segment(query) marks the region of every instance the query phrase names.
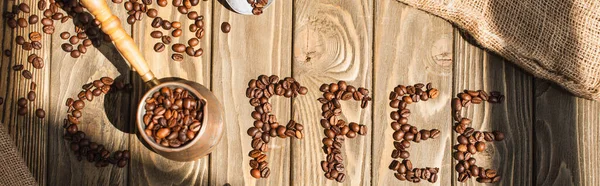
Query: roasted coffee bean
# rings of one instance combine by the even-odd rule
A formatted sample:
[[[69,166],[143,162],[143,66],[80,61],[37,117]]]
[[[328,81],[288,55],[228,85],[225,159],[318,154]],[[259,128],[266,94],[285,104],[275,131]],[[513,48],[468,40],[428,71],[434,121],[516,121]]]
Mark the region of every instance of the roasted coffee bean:
[[[157,43],[154,45],[154,49],[156,52],[160,52],[164,51],[165,47],[166,46],[162,43]]]
[[[227,22],[223,22],[221,25],[221,31],[224,33],[229,33],[231,29],[231,25]]]
[[[251,169],[251,176],[258,179],[259,178],[261,177],[261,171],[255,168],[253,169]]]
[[[179,61],[177,62],[183,61],[183,57],[184,59],[183,55],[179,54],[173,54],[171,58],[175,61]]]
[[[155,18],[158,14],[158,11],[156,9],[150,8],[152,9],[148,9],[147,13],[146,11],[147,16],[151,18]]]
[[[44,118],[45,116],[45,111],[42,109],[37,109],[36,112],[35,111],[37,117],[40,118]]]
[[[152,33],[150,34],[152,38],[161,38],[163,35],[164,34],[160,31],[152,31],[154,32],[150,32]]]
[[[67,43],[63,43],[61,46],[61,48],[64,50],[62,51],[69,52],[73,51],[73,46],[71,44]]]
[[[26,42],[23,36],[17,36],[15,39],[16,44],[21,45],[22,45]]]
[[[188,45],[192,47],[194,47],[198,45],[199,44],[199,40],[197,38],[193,38],[188,40]]]
[[[71,51],[70,55],[71,57],[76,58],[80,57],[81,53],[77,50],[72,50],[74,51]]]
[[[38,41],[33,41],[31,44],[32,48],[38,50],[40,50],[42,48],[42,44]]]
[[[182,53],[186,50],[186,46],[180,43],[177,43],[173,45],[172,48],[173,51],[178,53]]]
[[[155,17],[151,23],[151,25],[153,28],[157,28],[161,27],[163,21],[161,17],[156,17],[156,19]]]
[[[28,70],[23,70],[22,72],[22,76],[27,79],[31,79],[32,77],[32,73]]]
[[[194,52],[194,56],[197,57],[198,57],[202,56],[203,52],[203,49],[201,48],[199,49]]]
[[[188,48],[187,46],[185,51],[187,55],[188,54],[190,56],[194,56],[195,52],[193,48],[193,47],[188,46]]]
[[[34,101],[36,97],[36,95],[34,91],[29,91],[27,95],[27,99],[30,101]]]
[[[162,21],[162,28],[166,30],[170,30],[172,27],[171,23],[169,21],[163,20]]]
[[[39,19],[40,18],[36,15],[33,15],[29,16],[29,24],[34,24],[38,23]]]
[[[178,28],[174,30],[173,30],[171,34],[173,37],[180,37],[182,34],[182,30]]]
[[[33,47],[30,42],[26,42],[22,45],[22,49],[28,51],[33,49]]]
[[[24,69],[24,66],[19,64],[20,65],[15,65],[11,68],[15,71],[20,71]]]

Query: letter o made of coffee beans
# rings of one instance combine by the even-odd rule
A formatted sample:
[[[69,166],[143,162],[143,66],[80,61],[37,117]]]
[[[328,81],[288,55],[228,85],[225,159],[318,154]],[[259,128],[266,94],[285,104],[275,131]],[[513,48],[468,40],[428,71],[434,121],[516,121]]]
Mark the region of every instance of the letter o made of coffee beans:
[[[267,158],[268,144],[272,138],[277,137],[283,138],[292,137],[299,139],[303,139],[303,125],[292,120],[289,121],[286,126],[280,125],[276,117],[272,112],[272,106],[269,102],[269,99],[274,96],[283,96],[287,98],[294,98],[300,95],[304,95],[308,92],[307,88],[302,86],[291,77],[287,77],[281,80],[278,76],[274,75],[269,76],[261,75],[256,79],[250,80],[246,93],[246,96],[250,99],[249,103],[256,109],[250,114],[254,120],[253,126],[247,130],[247,134],[252,137],[251,147],[254,149],[249,152],[249,156],[253,159],[248,162],[251,168],[250,173],[253,178],[267,178],[270,174],[270,170],[268,167]]]
[[[320,120],[321,125],[324,129],[324,133],[325,137],[322,141],[324,145],[323,150],[326,155],[326,160],[321,162],[321,167],[324,172],[327,179],[334,180],[341,183],[345,181],[346,172],[341,151],[342,145],[345,141],[345,137],[354,138],[358,135],[364,135],[367,133],[367,129],[365,125],[359,124],[352,122],[348,124],[344,120],[337,118],[342,115],[341,101],[346,101],[353,100],[361,102],[361,108],[366,108],[372,99],[369,95],[369,90],[362,87],[356,88],[351,85],[347,85],[346,81],[339,81],[338,83],[324,84],[320,87],[320,91],[323,92],[323,97],[317,99],[322,105],[322,113],[323,119]]]
[[[483,183],[495,183],[500,181],[501,177],[496,170],[476,166],[476,159],[472,156],[479,152],[483,152],[486,148],[486,142],[501,141],[505,138],[503,133],[499,131],[488,132],[476,131],[471,127],[471,119],[461,116],[461,111],[474,104],[480,104],[486,101],[490,103],[502,103],[505,96],[498,92],[490,92],[490,94],[482,90],[466,90],[463,92],[458,94],[456,98],[453,98],[451,104],[454,123],[453,130],[459,134],[457,138],[458,143],[454,147],[453,157],[457,162],[454,168],[458,175],[458,181],[465,182],[472,177],[476,177],[476,181]]]
[[[396,172],[393,176],[402,181],[408,181],[417,183],[422,180],[426,180],[432,183],[437,182],[439,169],[438,167],[433,168],[429,167],[425,168],[421,168],[413,167],[412,162],[409,160],[410,154],[408,150],[412,141],[416,143],[430,139],[434,139],[440,137],[440,130],[436,129],[428,130],[420,129],[409,124],[408,119],[411,113],[407,105],[431,99],[437,98],[439,94],[438,90],[432,87],[431,82],[426,85],[419,83],[418,84],[405,86],[400,84],[391,92],[389,97],[390,101],[390,107],[397,109],[397,111],[393,111],[389,114],[392,120],[391,126],[394,131],[392,137],[394,140],[394,149],[391,156],[394,160],[389,164],[389,169]],[[423,90],[424,86],[427,89]]]

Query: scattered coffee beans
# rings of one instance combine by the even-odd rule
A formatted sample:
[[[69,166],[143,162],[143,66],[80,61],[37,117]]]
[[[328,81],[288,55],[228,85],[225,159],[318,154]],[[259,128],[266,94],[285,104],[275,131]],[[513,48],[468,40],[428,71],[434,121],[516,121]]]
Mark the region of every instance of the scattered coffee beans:
[[[255,178],[267,178],[270,174],[270,170],[268,167],[267,158],[268,144],[272,138],[277,137],[281,138],[292,137],[299,139],[303,139],[303,125],[292,120],[289,121],[286,126],[280,125],[275,115],[272,114],[273,107],[269,102],[270,98],[276,95],[288,98],[294,98],[300,95],[305,95],[307,92],[307,88],[300,85],[295,79],[288,77],[281,79],[275,75],[268,76],[266,75],[260,75],[257,79],[253,79],[248,83],[248,87],[246,91],[246,95],[250,100],[250,105],[254,106],[256,110],[251,113],[252,118],[255,120],[252,127],[247,130],[247,134],[252,137],[251,145],[253,150],[249,152],[249,156],[253,158],[250,162],[251,172],[251,176]]]
[[[145,109],[146,113],[143,117],[143,121],[146,127],[144,133],[161,146],[176,148],[185,145],[190,141],[192,141],[201,129],[203,124],[205,100],[200,99],[196,97],[189,91],[182,88],[163,87],[158,91],[153,93],[152,97],[145,100]]]
[[[359,124],[352,122],[348,124],[344,120],[339,118],[342,114],[341,101],[347,101],[353,99],[361,102],[361,108],[365,109],[368,105],[368,101],[372,101],[372,98],[368,96],[370,91],[362,87],[356,88],[352,85],[348,85],[345,81],[339,81],[338,83],[324,84],[320,87],[320,91],[323,92],[323,97],[317,99],[322,105],[322,114],[323,118],[320,122],[324,130],[325,137],[322,141],[324,145],[322,148],[326,155],[327,153],[326,160],[321,162],[321,166],[327,179],[334,180],[341,183],[345,181],[345,169],[343,163],[343,158],[341,153],[341,149],[346,137],[353,139],[359,135],[366,135],[367,129],[365,125]],[[305,89],[300,92],[307,92],[307,90]]]
[[[68,98],[65,104],[68,108],[67,112],[70,113],[63,121],[63,128],[65,128],[64,139],[70,142],[69,148],[74,152],[78,161],[85,159],[90,162],[94,162],[96,167],[105,167],[111,164],[121,167],[125,167],[127,165],[130,158],[130,153],[128,150],[120,151],[116,151],[111,158],[110,152],[102,145],[92,141],[86,135],[86,134],[78,129],[78,125],[80,125],[80,119],[82,115],[81,111],[85,106],[84,101],[89,100],[86,96],[78,96],[78,99]],[[108,93],[114,81],[108,77],[104,77],[93,82],[102,82],[102,84],[98,83],[90,83],[83,86],[83,90],[78,95],[84,95],[88,92],[92,91],[93,92],[99,91],[98,97],[102,93]],[[42,119],[45,115],[45,112],[38,109],[35,114]]]
[[[417,183],[422,180],[426,180],[432,183],[436,183],[438,176],[439,168],[435,167],[435,168],[428,167],[424,168],[413,168],[412,162],[409,160],[410,154],[408,150],[411,141],[418,143],[425,140],[438,138],[440,135],[440,130],[436,129],[428,130],[420,130],[416,127],[408,124],[408,118],[411,112],[407,107],[408,104],[416,103],[420,101],[428,101],[426,100],[437,98],[438,94],[438,90],[432,87],[431,82],[426,85],[419,83],[412,86],[399,85],[391,92],[389,98],[391,107],[399,110],[393,111],[389,114],[392,120],[391,126],[394,131],[392,137],[394,140],[394,149],[391,156],[394,159],[389,166],[389,169],[397,172],[393,175],[399,180]],[[426,86],[426,90],[421,89]],[[403,160],[396,160],[400,158]]]
[[[458,94],[457,97],[452,99],[451,103],[453,118],[456,122],[454,125],[454,131],[460,134],[457,138],[458,144],[454,146],[453,158],[458,161],[457,162],[454,168],[458,173],[458,181],[465,182],[472,177],[477,177],[476,181],[483,183],[492,183],[499,182],[501,178],[494,169],[485,169],[476,165],[476,161],[473,156],[478,152],[483,152],[486,148],[485,142],[500,141],[504,139],[504,135],[501,131],[487,132],[476,131],[471,127],[471,119],[461,116],[461,111],[473,104],[480,104],[486,101],[492,103],[500,103],[504,100],[504,96],[495,91],[489,94],[485,91],[481,90],[466,90],[463,92]]]

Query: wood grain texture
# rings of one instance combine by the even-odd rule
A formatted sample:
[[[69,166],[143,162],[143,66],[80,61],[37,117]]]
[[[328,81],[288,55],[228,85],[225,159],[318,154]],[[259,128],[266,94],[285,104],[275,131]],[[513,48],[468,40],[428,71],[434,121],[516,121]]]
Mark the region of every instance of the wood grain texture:
[[[294,0],[294,21],[293,74],[295,78],[309,89],[309,93],[305,96],[299,98],[293,105],[293,114],[296,121],[305,124],[305,139],[301,141],[292,141],[292,185],[327,185],[336,184],[337,182],[326,179],[319,163],[327,157],[321,149],[322,145],[323,129],[318,122],[321,118],[321,104],[316,100],[323,95],[319,90],[320,85],[324,83],[336,83],[340,80],[344,80],[350,85],[368,88],[373,96],[372,70],[373,22],[373,1],[367,1]],[[372,103],[365,109],[360,109],[360,103],[355,101],[343,101],[342,106],[343,113],[341,118],[349,122],[355,122],[366,125],[368,129],[367,135],[345,140],[342,149],[346,174],[344,185],[369,185],[371,178],[371,139],[374,134],[372,130]]]
[[[130,73],[125,62],[111,43],[103,42],[100,47],[87,47],[87,52],[78,58],[72,58],[70,54],[61,50],[61,45],[70,41],[60,39],[60,33],[69,31],[72,37],[75,33],[74,21],[70,20],[64,23],[56,20],[54,24],[56,28],[52,38],[52,64],[47,63],[51,70],[49,90],[53,93],[49,97],[51,107],[48,111],[49,120],[48,181],[49,185],[123,185],[127,183],[128,175],[128,168],[120,168],[111,165],[103,168],[96,168],[94,164],[84,160],[79,162],[74,154],[70,149],[70,143],[63,138],[64,133],[63,122],[67,115],[67,108],[64,104],[68,98],[76,98],[83,85],[105,76],[128,82]],[[82,111],[81,122],[78,126],[79,130],[86,133],[87,138],[99,144],[103,144],[107,150],[112,152],[129,149],[129,138],[127,133],[130,127],[128,119],[129,115],[124,113],[129,113],[130,105],[121,103],[129,102],[130,94],[122,92],[111,92],[107,95],[103,95],[94,98],[92,102],[85,101],[85,107]],[[112,6],[110,10],[122,20],[126,18],[126,12],[122,7]],[[129,30],[129,25],[124,25]]]
[[[157,29],[151,27],[150,25],[153,19],[146,16],[140,21],[136,22],[133,27],[134,39],[147,61],[150,68],[158,78],[174,77],[181,78],[199,83],[209,87],[211,80],[210,74],[211,65],[210,61],[211,57],[210,49],[212,32],[210,26],[212,23],[212,1],[200,1],[200,4],[190,9],[190,11],[197,11],[199,15],[203,15],[206,34],[199,44],[195,49],[203,48],[204,54],[200,57],[192,57],[185,55],[183,62],[177,62],[171,59],[172,52],[171,45],[167,45],[164,51],[160,53],[154,52],[153,47],[161,39],[154,39],[149,36],[151,32],[157,30],[162,31],[164,35],[171,35],[170,31],[166,31],[161,28]],[[141,143],[141,139],[133,133],[130,137],[132,157],[132,161],[130,165],[130,174],[129,185],[208,185],[208,174],[209,160],[208,156],[192,162],[178,162],[167,159],[153,152]],[[183,43],[187,44],[188,39],[194,37],[194,33],[190,32],[188,27],[195,22],[188,19],[186,15],[179,13],[176,8],[172,7],[171,0],[168,7],[159,7],[154,0],[153,4],[147,8],[155,8],[159,11],[159,16],[170,21],[179,21],[182,25],[183,34],[177,38],[172,37],[172,44],[177,43]],[[136,84],[131,104],[137,109],[137,105],[142,102],[141,97],[145,91],[143,84],[136,73],[133,79]],[[132,110],[131,115],[132,123],[135,123],[135,110]]]
[[[389,95],[397,85],[410,85],[431,82],[440,92],[440,97],[408,106],[412,113],[409,119],[409,123],[417,128],[429,130],[438,129],[442,132],[440,137],[436,139],[430,139],[417,143],[412,142],[409,149],[410,157],[414,167],[439,167],[438,180],[434,185],[451,185],[451,151],[452,137],[450,122],[451,118],[448,112],[452,95],[452,58],[453,40],[452,27],[448,22],[406,5],[391,1],[378,1],[375,5],[375,27],[374,56],[374,104],[373,135],[373,154],[372,161],[373,171],[372,185],[414,185],[414,183],[395,179],[394,172],[388,168],[392,161],[391,154],[394,149],[392,135],[394,131],[391,126],[390,112],[398,110],[389,106]],[[430,184],[427,180],[422,180],[423,183]]]
[[[223,139],[211,155],[211,180],[210,185],[222,185],[226,183],[233,185],[290,185],[290,140],[299,141],[295,139],[271,138],[267,154],[270,171],[270,176],[265,179],[256,179],[250,176],[249,156],[251,137],[247,135],[248,128],[253,126],[253,120],[250,113],[254,110],[245,94],[248,82],[262,74],[269,75],[277,75],[282,78],[291,76],[292,8],[292,0],[286,0],[273,3],[261,16],[250,16],[237,14],[226,9],[219,4],[215,4],[213,31],[213,78],[212,89],[225,109],[225,130]],[[291,101],[281,96],[275,96],[269,100],[273,106],[272,113],[276,115],[279,123],[285,125],[290,119]],[[232,26],[230,33],[224,33],[220,31],[221,22],[229,22]]]
[[[505,95],[507,99],[502,103],[493,105],[488,103],[479,104],[463,110],[463,116],[472,119],[472,127],[477,131],[491,131],[498,130],[504,132],[506,138],[502,141],[485,144],[487,148],[484,152],[478,153],[474,156],[477,160],[477,165],[481,167],[496,169],[502,178],[498,185],[531,185],[533,157],[532,145],[533,115],[533,79],[531,75],[527,74],[517,67],[494,55],[472,45],[462,38],[459,33],[455,30],[455,43],[454,48],[455,52],[454,81],[454,96],[465,89],[493,91],[498,91]],[[470,179],[466,185],[479,185],[474,179]],[[456,173],[452,177],[453,184],[459,184]],[[458,134],[453,132],[453,144],[457,144],[456,138]]]
[[[27,42],[32,42],[29,38],[29,33],[34,31],[43,33],[41,24],[29,25],[24,28],[10,29],[3,20],[0,24],[2,24],[3,30],[3,41],[2,70],[3,68],[1,91],[0,97],[4,97],[5,101],[1,118],[9,134],[15,142],[17,150],[19,151],[32,174],[40,184],[45,184],[47,180],[46,174],[47,150],[48,130],[47,119],[41,119],[35,116],[35,111],[39,108],[48,109],[49,80],[50,42],[50,35],[42,34],[42,50],[37,50],[33,49],[29,51],[23,50],[21,45],[17,45],[14,41],[16,36],[23,36]],[[24,117],[17,114],[18,107],[17,102],[18,98],[26,97],[30,89],[31,81],[37,84],[35,101],[27,103],[27,113]],[[37,69],[33,68],[32,64],[27,62],[27,57],[31,54],[35,54],[43,58],[46,65],[43,69]],[[25,0],[23,1],[3,1],[3,11],[9,11],[13,5],[17,5],[21,3],[36,4],[37,0]],[[24,70],[31,71],[33,79],[25,79],[21,74],[22,71],[12,71],[11,67],[18,64],[24,65]],[[41,14],[38,8],[31,8],[30,13],[21,12],[15,17],[28,19],[31,14]],[[4,49],[12,50],[12,55],[10,59],[4,55]]]
[[[600,103],[575,97],[561,88],[554,84],[537,78],[535,82],[536,109],[535,114],[535,138],[534,143],[535,147],[534,180],[534,185],[598,185],[600,181],[593,176],[598,174],[599,161],[597,153],[598,139],[600,135],[600,129],[597,127],[600,122]]]

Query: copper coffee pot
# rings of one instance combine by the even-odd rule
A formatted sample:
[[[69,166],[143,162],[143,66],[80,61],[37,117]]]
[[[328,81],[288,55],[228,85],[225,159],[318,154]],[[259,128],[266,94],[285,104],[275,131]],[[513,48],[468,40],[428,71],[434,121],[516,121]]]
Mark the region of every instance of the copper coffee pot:
[[[222,136],[224,128],[223,119],[223,109],[220,103],[212,92],[204,86],[195,82],[174,78],[158,80],[150,70],[145,59],[131,37],[124,30],[118,17],[114,16],[108,6],[105,0],[80,0],[81,4],[101,23],[101,30],[109,36],[120,53],[139,74],[144,82],[151,88],[146,92],[142,98],[142,102],[138,104],[136,119],[137,133],[143,140],[155,152],[166,158],[177,161],[192,161],[209,154],[219,142]],[[150,137],[145,134],[145,126],[143,119],[145,100],[162,87],[182,88],[187,90],[198,98],[205,101],[204,116],[201,129],[194,139],[186,144],[176,148],[164,147],[154,142]]]

